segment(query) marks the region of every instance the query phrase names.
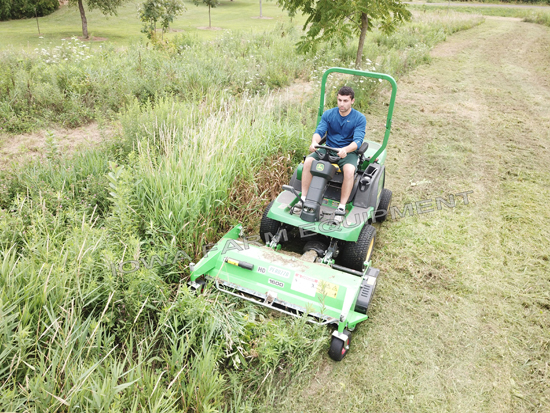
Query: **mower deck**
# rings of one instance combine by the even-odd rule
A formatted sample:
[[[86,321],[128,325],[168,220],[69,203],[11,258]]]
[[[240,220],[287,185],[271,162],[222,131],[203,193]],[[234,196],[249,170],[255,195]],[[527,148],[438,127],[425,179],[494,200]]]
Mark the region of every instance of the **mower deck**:
[[[369,291],[375,288],[376,278],[374,270],[363,278],[334,269],[327,265],[307,261],[275,251],[268,247],[260,247],[238,238],[242,227],[238,225],[219,241],[198,264],[194,266],[191,278],[192,286],[198,288],[197,280],[202,277],[213,282],[220,291],[243,298],[291,315],[308,315],[308,321],[320,324],[337,324],[339,332],[343,332],[346,328],[351,331],[355,328],[356,324],[367,319],[366,310],[368,302],[363,307],[357,308],[357,302],[365,285],[364,279],[370,278]]]

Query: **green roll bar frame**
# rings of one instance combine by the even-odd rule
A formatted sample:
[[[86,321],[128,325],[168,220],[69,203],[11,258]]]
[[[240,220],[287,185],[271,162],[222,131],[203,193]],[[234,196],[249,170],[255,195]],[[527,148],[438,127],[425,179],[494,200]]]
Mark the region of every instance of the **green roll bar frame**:
[[[391,83],[392,90],[386,123],[386,128],[383,142],[380,148],[370,159],[369,164],[375,161],[378,157],[386,148],[390,133],[394,106],[396,96],[397,86],[396,82],[392,76],[385,74],[373,72],[368,72],[344,68],[334,67],[325,71],[322,78],[320,103],[317,120],[317,125],[318,125],[324,112],[325,92],[325,87],[328,75],[334,72],[385,80]]]

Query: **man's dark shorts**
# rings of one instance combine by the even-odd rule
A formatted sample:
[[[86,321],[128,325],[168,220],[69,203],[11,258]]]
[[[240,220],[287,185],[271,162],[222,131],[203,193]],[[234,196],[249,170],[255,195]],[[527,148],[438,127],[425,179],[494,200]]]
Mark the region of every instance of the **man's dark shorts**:
[[[339,158],[338,164],[342,171],[345,164],[350,164],[357,168],[358,158],[359,158],[358,154],[354,151],[355,152],[348,153],[346,157],[342,159],[343,158]],[[314,152],[307,156],[316,159],[314,160],[319,160],[319,157],[316,152]],[[327,151],[324,149],[318,149],[321,153],[325,153]]]

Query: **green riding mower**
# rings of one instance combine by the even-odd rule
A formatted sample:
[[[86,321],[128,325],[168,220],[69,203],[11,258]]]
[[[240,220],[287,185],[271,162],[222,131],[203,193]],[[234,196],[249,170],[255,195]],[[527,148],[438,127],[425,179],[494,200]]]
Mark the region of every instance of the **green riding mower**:
[[[324,325],[334,324],[329,353],[332,359],[339,361],[348,353],[352,333],[358,323],[367,320],[367,310],[372,299],[380,271],[372,266],[371,257],[375,241],[376,230],[370,223],[385,221],[392,194],[385,186],[385,170],[386,148],[389,136],[397,86],[395,81],[390,75],[331,67],[322,76],[320,103],[317,124],[320,120],[324,110],[325,88],[328,75],[335,72],[388,81],[392,88],[384,138],[381,144],[365,140],[357,152],[360,158],[355,172],[353,188],[343,216],[337,214],[344,174],[337,165],[337,149],[318,145],[320,161],[313,161],[311,168],[312,180],[305,202],[299,208],[295,207],[301,196],[301,178],[303,162],[297,167],[289,184],[282,187],[282,192],[266,208],[261,221],[260,236],[265,245],[244,237],[241,225],[234,227],[196,264],[191,265],[191,288],[202,290],[206,285],[214,285],[218,290],[290,315],[300,317],[306,316],[309,322]],[[292,252],[285,252],[283,247],[290,246],[295,250],[299,245],[302,255]]]

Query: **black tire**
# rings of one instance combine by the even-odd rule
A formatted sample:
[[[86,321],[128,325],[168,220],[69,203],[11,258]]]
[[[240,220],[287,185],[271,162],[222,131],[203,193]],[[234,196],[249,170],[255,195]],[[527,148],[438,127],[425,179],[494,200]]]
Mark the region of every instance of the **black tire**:
[[[299,192],[303,191],[302,190],[302,184],[301,180],[298,180],[297,175],[298,170],[296,169],[293,174],[289,183],[289,185]]]
[[[384,188],[382,191],[380,201],[377,209],[375,215],[375,222],[381,223],[385,221],[389,212],[390,205],[392,196],[392,191]]]
[[[309,241],[304,245],[303,252],[305,253],[311,250],[313,250],[317,253],[318,257],[322,257],[324,256],[327,249],[328,249],[328,245],[320,241],[316,240],[311,240],[313,241]]]
[[[339,264],[358,271],[363,271],[363,263],[370,260],[374,246],[376,235],[376,230],[373,226],[366,224],[362,229],[356,242],[346,242],[341,245],[339,256]]]
[[[267,206],[264,211],[263,215],[261,219],[260,228],[260,236],[263,242],[267,244],[266,240],[268,239],[271,240],[271,237],[275,236],[282,224],[280,222],[267,217],[267,215],[272,206],[275,201],[271,201]]]
[[[331,341],[329,352],[329,357],[335,361],[341,361],[345,356],[348,353],[351,341],[351,332],[347,330],[344,330],[344,334],[348,337],[347,341],[345,342],[340,339],[336,337],[332,336]]]
[[[198,295],[203,294],[204,291],[206,287],[206,280],[202,277],[199,278],[195,280],[197,281],[195,281],[198,285],[199,286],[195,289],[194,290]]]

